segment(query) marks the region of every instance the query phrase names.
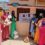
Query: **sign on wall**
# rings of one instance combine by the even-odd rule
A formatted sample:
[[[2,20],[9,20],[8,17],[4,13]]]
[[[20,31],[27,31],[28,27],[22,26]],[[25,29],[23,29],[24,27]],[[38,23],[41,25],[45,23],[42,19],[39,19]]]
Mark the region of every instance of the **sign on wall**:
[[[24,21],[29,22],[30,20],[30,13],[19,13],[19,21],[22,21],[20,22]]]

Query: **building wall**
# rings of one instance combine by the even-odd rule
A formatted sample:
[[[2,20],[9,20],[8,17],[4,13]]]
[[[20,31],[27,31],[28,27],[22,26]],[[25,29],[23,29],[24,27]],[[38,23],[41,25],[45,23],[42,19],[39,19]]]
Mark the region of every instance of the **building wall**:
[[[21,0],[23,1],[19,0],[14,1],[16,0],[10,0],[10,3],[15,2],[17,2],[21,4],[26,4],[31,5],[35,5],[35,0],[29,0],[25,1],[27,0]]]
[[[32,5],[32,6],[35,5],[41,6],[45,6],[45,0],[29,0],[25,1],[27,0],[21,0],[23,1],[19,0],[14,1],[16,0],[10,0],[10,3],[15,2],[17,2],[21,4],[25,4]]]
[[[17,7],[9,6],[9,11],[11,12],[13,9],[15,11],[15,15],[17,18]]]
[[[29,31],[29,23],[24,23],[23,22],[21,23],[19,21],[16,22],[17,29],[20,34],[23,33],[23,34],[28,34]],[[36,9],[37,7],[28,7],[28,6],[21,6],[21,8],[30,8],[30,14],[35,14],[36,13]],[[35,1],[34,0],[31,0],[28,3],[27,2],[21,2],[22,1],[16,0],[17,3],[19,1],[19,3],[22,3],[23,4],[24,3],[25,4],[25,3],[31,5],[35,4]],[[20,6],[16,7],[9,6],[9,10],[10,12],[13,10],[16,12],[16,14],[15,14],[17,16],[17,8],[20,8]],[[11,0],[10,3],[15,2],[15,0]],[[22,31],[25,30],[26,33],[24,33]],[[40,7],[38,7],[39,9]],[[44,8],[42,7],[42,8]],[[32,1],[32,2],[31,2]],[[23,27],[24,26],[24,27]],[[21,27],[21,28],[20,28]],[[21,33],[20,32],[21,32]]]

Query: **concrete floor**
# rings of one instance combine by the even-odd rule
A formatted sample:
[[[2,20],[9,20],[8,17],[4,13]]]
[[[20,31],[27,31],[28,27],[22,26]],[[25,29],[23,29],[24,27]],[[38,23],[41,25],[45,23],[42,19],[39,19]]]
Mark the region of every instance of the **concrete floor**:
[[[28,43],[23,42],[25,41],[19,40],[8,40],[3,42],[2,41],[2,45],[30,45],[30,42]]]
[[[23,39],[20,36],[16,40],[11,40],[10,38],[9,40],[2,42],[2,45],[30,45],[30,42],[27,43],[24,42]],[[16,37],[17,35],[15,34]],[[16,32],[15,32],[16,33]]]

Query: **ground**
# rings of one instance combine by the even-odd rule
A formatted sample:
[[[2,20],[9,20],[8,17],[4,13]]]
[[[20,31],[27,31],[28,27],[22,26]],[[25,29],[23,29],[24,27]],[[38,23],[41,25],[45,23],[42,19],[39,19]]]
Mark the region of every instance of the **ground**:
[[[2,42],[2,45],[30,45],[30,41],[29,43],[26,43],[21,40],[9,40]]]

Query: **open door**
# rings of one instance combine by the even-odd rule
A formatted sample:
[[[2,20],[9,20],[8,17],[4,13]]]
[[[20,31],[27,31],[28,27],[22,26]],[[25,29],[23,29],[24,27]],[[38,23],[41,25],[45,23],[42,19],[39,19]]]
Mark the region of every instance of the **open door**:
[[[39,19],[43,18],[44,16],[45,18],[45,10],[43,9],[36,9],[36,17]]]

